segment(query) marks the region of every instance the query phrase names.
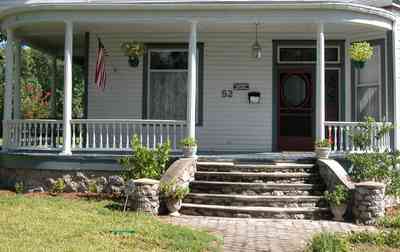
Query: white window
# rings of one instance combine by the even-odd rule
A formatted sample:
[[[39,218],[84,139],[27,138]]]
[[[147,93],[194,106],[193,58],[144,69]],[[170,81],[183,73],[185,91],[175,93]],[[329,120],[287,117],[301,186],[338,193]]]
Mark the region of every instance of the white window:
[[[372,58],[366,62],[364,68],[360,69],[356,69],[355,75],[356,91],[356,102],[357,114],[356,112],[357,120],[359,121],[363,120],[366,116],[370,116],[379,122],[381,119],[381,110],[382,106],[381,97],[382,76],[381,65],[381,46],[377,44],[374,48],[374,54]]]

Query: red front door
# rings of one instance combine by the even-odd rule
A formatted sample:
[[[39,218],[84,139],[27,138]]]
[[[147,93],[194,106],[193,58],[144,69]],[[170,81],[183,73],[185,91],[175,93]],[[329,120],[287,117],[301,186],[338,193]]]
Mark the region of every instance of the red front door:
[[[279,99],[278,106],[278,143],[280,151],[307,151],[313,149],[313,134],[314,130],[313,115],[314,108],[313,97],[314,82],[312,72],[311,70],[303,69],[289,70],[283,69],[278,72],[278,87],[279,85],[278,92]]]

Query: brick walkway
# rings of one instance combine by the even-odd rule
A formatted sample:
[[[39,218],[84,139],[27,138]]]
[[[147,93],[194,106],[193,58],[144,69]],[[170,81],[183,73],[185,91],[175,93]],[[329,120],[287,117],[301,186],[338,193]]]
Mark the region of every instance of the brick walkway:
[[[257,219],[226,218],[210,217],[187,216],[179,217],[165,217],[162,219],[174,224],[183,225],[205,230],[220,235],[224,236],[224,251],[253,251],[276,252],[292,252],[303,251],[309,239],[316,233],[323,231],[345,232],[353,230],[373,229],[370,227],[363,227],[347,223],[343,223],[327,221],[293,220]]]

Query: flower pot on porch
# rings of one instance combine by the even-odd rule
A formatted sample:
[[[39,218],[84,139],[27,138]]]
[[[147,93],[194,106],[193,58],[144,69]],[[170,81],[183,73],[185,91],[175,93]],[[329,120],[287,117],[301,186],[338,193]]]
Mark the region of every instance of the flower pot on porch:
[[[366,62],[364,61],[358,61],[352,60],[352,63],[354,67],[360,69],[364,68]]]
[[[317,158],[322,159],[328,159],[331,151],[331,148],[329,147],[315,147],[315,151]]]
[[[169,212],[169,215],[176,216],[180,216],[179,211],[181,208],[182,204],[182,200],[180,199],[171,198],[167,198],[166,201],[166,205]]]
[[[347,208],[347,204],[336,205],[332,205],[331,203],[330,207],[331,211],[334,216],[333,220],[336,221],[344,221],[343,215],[346,213]]]
[[[189,147],[190,146],[186,146],[184,147],[183,148],[183,156],[187,158],[197,157],[196,156],[197,150],[197,146],[193,146]]]
[[[137,56],[129,56],[128,62],[131,67],[138,67],[140,60],[139,62],[139,57]]]

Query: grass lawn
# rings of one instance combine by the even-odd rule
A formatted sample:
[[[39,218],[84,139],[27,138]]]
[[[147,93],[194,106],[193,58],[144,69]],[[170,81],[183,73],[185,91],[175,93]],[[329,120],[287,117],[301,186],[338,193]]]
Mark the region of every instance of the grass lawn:
[[[195,231],[191,229],[163,223],[153,217],[147,215],[132,213],[125,214],[109,207],[114,203],[110,201],[94,201],[65,199],[61,197],[33,197],[9,195],[0,195],[0,251],[219,251],[221,240],[212,235],[202,231]],[[122,229],[135,229],[134,235],[125,237],[111,234],[109,230],[119,230]]]

